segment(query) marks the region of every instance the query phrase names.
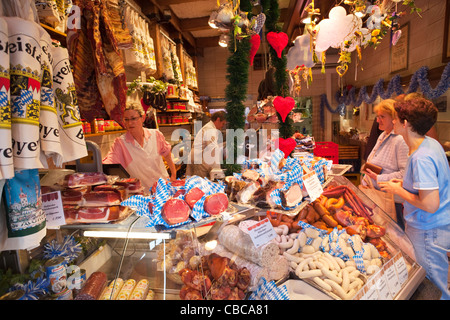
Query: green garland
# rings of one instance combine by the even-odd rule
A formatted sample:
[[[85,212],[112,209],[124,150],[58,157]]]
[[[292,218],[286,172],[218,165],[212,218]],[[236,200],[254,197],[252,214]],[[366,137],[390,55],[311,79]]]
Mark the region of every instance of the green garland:
[[[227,61],[227,76],[228,84],[225,90],[226,105],[228,128],[233,130],[244,129],[245,123],[245,109],[244,102],[247,98],[248,79],[250,62],[249,61],[249,54],[251,46],[248,36],[238,41],[233,37],[233,30],[230,33],[230,41],[228,45],[228,49],[231,54]],[[233,164],[224,164],[223,166],[226,170],[226,175],[232,175],[233,172],[240,172],[241,168],[240,164],[236,164],[237,146],[237,138],[231,144],[228,140],[227,146],[228,154],[234,154]]]

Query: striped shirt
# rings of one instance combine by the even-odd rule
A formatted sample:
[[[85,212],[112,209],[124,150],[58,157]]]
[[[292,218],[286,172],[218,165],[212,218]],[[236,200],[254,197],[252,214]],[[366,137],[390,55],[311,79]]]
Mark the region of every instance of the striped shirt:
[[[382,167],[382,171],[377,177],[377,181],[372,179],[372,182],[375,188],[379,190],[378,181],[388,181],[395,178],[398,179],[403,179],[407,162],[409,149],[401,135],[394,134],[392,131],[388,134],[382,132],[378,138],[377,142],[370,154],[367,161],[375,165]],[[362,184],[367,186],[367,183],[363,180]],[[396,196],[396,202],[399,200]]]

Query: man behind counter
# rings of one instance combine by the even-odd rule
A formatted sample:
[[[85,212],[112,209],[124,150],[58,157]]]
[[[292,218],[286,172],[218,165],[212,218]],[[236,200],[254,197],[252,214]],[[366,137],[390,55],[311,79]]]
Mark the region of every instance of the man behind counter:
[[[195,136],[193,146],[189,156],[189,163],[187,164],[186,173],[187,176],[197,175],[201,177],[208,177],[212,169],[220,169],[223,145],[220,138],[221,137],[220,130],[224,129],[226,125],[226,112],[222,111],[218,111],[213,113],[209,122],[205,124]]]

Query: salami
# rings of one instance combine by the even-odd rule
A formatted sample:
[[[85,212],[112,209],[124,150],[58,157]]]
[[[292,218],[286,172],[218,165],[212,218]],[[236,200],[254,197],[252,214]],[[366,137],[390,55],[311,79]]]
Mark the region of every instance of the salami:
[[[78,294],[75,298],[75,300],[96,300],[99,298],[105,287],[107,282],[107,277],[105,273],[101,272],[93,272],[87,280],[85,284]]]
[[[172,199],[167,200],[162,209],[161,215],[164,220],[170,225],[172,225],[184,222],[188,220],[191,210],[188,204],[184,200],[180,199],[170,198]]]
[[[204,205],[204,209],[208,214],[213,215],[217,215],[225,211],[228,207],[228,198],[226,194],[222,193],[217,193],[206,197]]]
[[[194,207],[195,203],[203,197],[205,193],[199,188],[197,187],[193,187],[185,196],[185,200],[191,209]]]

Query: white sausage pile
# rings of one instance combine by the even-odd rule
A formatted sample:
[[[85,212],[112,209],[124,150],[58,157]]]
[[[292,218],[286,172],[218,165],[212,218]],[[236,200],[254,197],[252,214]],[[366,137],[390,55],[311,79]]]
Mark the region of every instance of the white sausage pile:
[[[377,249],[372,244],[363,242],[358,234],[350,237],[346,232],[333,232],[328,234],[313,227],[309,228],[303,228],[300,232],[288,234],[288,230],[282,226],[274,228],[278,235],[275,241],[278,245],[283,255],[290,263],[290,268],[298,278],[315,284],[327,293],[333,293],[343,300],[351,299],[364,284],[365,275],[372,276],[382,265],[382,261]]]

